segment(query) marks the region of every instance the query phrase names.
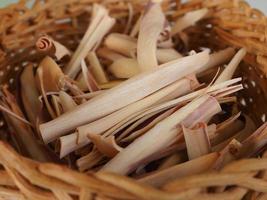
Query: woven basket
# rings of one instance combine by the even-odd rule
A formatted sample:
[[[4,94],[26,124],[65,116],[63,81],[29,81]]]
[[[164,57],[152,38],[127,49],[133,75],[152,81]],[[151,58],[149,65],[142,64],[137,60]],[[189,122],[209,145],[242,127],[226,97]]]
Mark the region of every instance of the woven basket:
[[[260,200],[267,199],[267,153],[263,154],[261,158],[254,158],[237,161],[230,164],[219,172],[212,172],[192,176],[176,180],[159,189],[138,183],[132,179],[108,173],[89,173],[83,174],[55,164],[40,163],[26,158],[15,152],[7,142],[1,141],[0,146],[0,191],[0,199],[9,200],[21,199],[42,200],[71,200],[78,199],[82,200],[97,199],[163,199],[169,200],[196,199],[224,199],[256,199]],[[266,80],[267,70],[267,19],[260,11],[250,8],[248,4],[240,0],[192,0],[182,5],[179,0],[166,0],[162,5],[170,19],[174,19],[189,11],[205,7],[210,8],[210,17],[202,21],[192,28],[187,29],[190,38],[189,49],[197,49],[201,47],[206,47],[216,50],[229,46],[240,47],[245,47],[249,53],[237,71],[237,75],[242,76],[245,87],[243,91],[239,93],[240,109],[251,116],[257,126],[261,125],[266,119],[267,103],[267,84]],[[28,0],[22,0],[18,3],[0,10],[0,37],[1,41],[0,58],[0,74],[1,84],[8,84],[15,90],[17,81],[16,77],[24,66],[29,62],[38,63],[42,57],[34,52],[34,43],[40,34],[47,33],[74,51],[87,26],[90,14],[90,8],[93,3],[105,3],[114,17],[127,18],[128,12],[127,4],[131,2],[135,11],[140,11],[145,1],[141,0],[125,1],[107,1],[95,0],[36,0],[30,10],[27,5]],[[212,189],[216,186],[226,186],[226,190],[222,192]],[[1,138],[5,139],[5,125],[2,123]],[[176,8],[169,5],[176,2]]]

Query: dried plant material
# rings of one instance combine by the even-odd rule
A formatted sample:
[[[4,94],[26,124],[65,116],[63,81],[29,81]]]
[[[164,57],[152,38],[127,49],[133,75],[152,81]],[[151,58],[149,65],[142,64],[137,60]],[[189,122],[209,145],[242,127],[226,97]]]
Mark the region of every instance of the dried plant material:
[[[89,52],[86,58],[90,65],[90,70],[95,78],[97,82],[98,83],[102,84],[103,83],[107,83],[109,80],[103,68],[103,67],[100,62],[95,52]]]
[[[56,56],[54,57],[58,60],[62,60],[61,59],[66,56],[70,56],[71,54],[70,50],[68,50],[65,46],[58,42],[52,39],[51,37],[47,36],[43,36],[39,38],[36,43],[36,47],[38,51],[43,52],[50,56]]]
[[[246,50],[243,48],[239,50],[231,61],[220,75],[216,81],[216,83],[225,82],[223,81],[230,80],[234,74],[235,71],[239,64],[242,60],[246,54]]]
[[[60,91],[59,94],[59,100],[62,107],[64,113],[69,111],[75,109],[75,108],[77,105],[76,103],[70,95],[63,91]]]
[[[73,55],[69,63],[66,67],[65,72],[70,78],[75,78],[78,73],[80,69],[79,67],[81,62],[87,55],[89,51],[93,50],[93,49],[96,45],[100,43],[100,42],[113,26],[115,23],[115,19],[114,19],[109,16],[108,17],[108,12],[104,7],[95,4],[93,7],[92,17],[91,22],[86,32],[77,49]]]
[[[99,86],[101,90],[105,90],[113,88],[119,85],[125,81],[123,80],[114,80],[112,81],[107,82],[109,83],[100,84]]]
[[[177,165],[173,166],[169,168],[153,172],[151,175],[148,175],[140,179],[138,179],[139,182],[151,185],[155,187],[160,187],[176,179],[184,177],[191,175],[198,174],[207,171],[209,171],[218,158],[219,157],[219,153],[215,152],[197,158]]]
[[[183,57],[181,54],[174,49],[172,48],[169,48],[165,49],[157,49],[157,56],[158,62],[162,64],[163,63],[169,62],[176,59]]]
[[[207,7],[202,9],[197,10],[189,12],[188,12],[182,17],[177,20],[173,26],[171,31],[171,35],[173,36],[178,33],[179,33],[185,29],[196,24],[197,22],[207,15],[208,11]]]
[[[190,56],[184,57],[163,65],[157,69],[149,72],[143,73],[128,80],[119,85],[118,86],[107,91],[104,94],[92,99],[85,103],[76,107],[73,111],[67,113],[49,122],[40,125],[40,131],[43,138],[46,143],[50,142],[79,126],[109,114],[121,108],[141,99],[179,79],[190,74],[199,69],[208,61],[209,57],[208,52],[203,52]],[[147,85],[152,85],[148,89]],[[90,115],[87,114],[89,110]]]
[[[185,162],[186,160],[184,153],[176,153],[171,155],[165,159],[164,160],[160,165],[158,168],[158,170],[163,170],[179,164]]]
[[[186,145],[187,152],[189,160],[195,159],[196,158],[207,154],[211,152],[211,147],[208,135],[207,126],[205,123],[198,123],[193,129],[189,129],[183,126],[182,127]]]
[[[236,51],[232,48],[230,47],[227,48],[214,53],[210,54],[210,57],[209,62],[197,73],[200,73],[209,69],[213,67],[216,67],[221,65],[229,61],[234,56],[235,52]]]
[[[73,96],[73,99],[87,99],[88,100],[104,93],[106,91],[104,90],[98,90],[98,91],[86,93],[85,94]]]
[[[38,98],[39,98],[39,95],[35,80],[33,70],[33,66],[31,65],[27,65],[29,66],[26,66],[22,73],[20,77],[21,89],[21,95],[23,104],[28,118],[31,123],[35,125],[37,121],[36,121],[42,106],[41,103]]]
[[[140,27],[141,19],[143,18],[143,14],[140,14],[139,18],[138,18],[133,27],[129,35],[132,37],[136,37],[138,35]]]
[[[141,20],[140,25],[138,38],[137,43],[137,59],[140,69],[140,71],[147,71],[155,68],[158,67],[157,54],[156,56],[157,45],[161,32],[163,31],[166,20],[164,15],[161,9],[160,3],[151,3],[148,7]]]
[[[213,99],[209,96],[205,95],[197,99],[196,99],[180,109],[159,123],[151,129],[145,134],[126,147],[124,150],[119,153],[104,166],[100,171],[108,171],[120,174],[127,174],[133,171],[136,167],[144,162],[148,157],[161,150],[167,147],[171,142],[175,141],[175,138],[180,131],[176,128],[178,124],[183,123],[187,124],[183,120],[189,121],[188,116],[190,116],[192,123],[192,119],[191,117],[197,114],[193,112],[197,109],[200,109],[201,105],[208,101],[209,105]],[[206,113],[204,118],[207,117]],[[200,121],[196,121],[196,123]],[[192,116],[189,115],[192,114]],[[191,124],[194,125],[194,123]]]
[[[108,67],[108,70],[117,78],[130,78],[140,73],[140,71],[137,60],[136,59],[128,58],[120,58],[113,62],[113,64]]]
[[[92,74],[89,70],[84,60],[82,60],[81,63],[81,67],[83,76],[82,77],[85,82],[87,86],[89,91],[92,92],[98,91],[99,90],[96,80],[95,80],[93,75]]]
[[[90,141],[95,145],[99,152],[100,152],[104,155],[110,158],[112,158],[118,154],[122,149],[122,148],[117,145],[114,136],[110,136],[106,138],[102,136],[94,134],[89,134],[87,135]]]
[[[124,119],[132,115],[137,112],[141,111],[155,104],[160,102],[162,98],[166,98],[169,94],[174,93],[176,95],[172,98],[178,97],[192,90],[191,87],[191,79],[184,78],[180,80],[179,80],[172,84],[150,95],[123,108],[117,111],[110,114],[105,117],[95,121],[87,125],[82,126],[77,128],[78,132],[78,143],[83,142],[86,138],[86,134],[89,133],[93,133],[98,134],[102,133],[115,125]]]
[[[80,171],[84,171],[93,167],[97,165],[105,158],[103,154],[102,156],[102,152],[101,154],[97,149],[95,149],[88,154],[80,158],[76,161],[76,165],[78,166],[79,170]]]
[[[241,114],[241,112],[238,113],[229,118],[223,122],[219,124],[218,123],[217,130],[218,132],[228,127],[229,126],[239,118]]]
[[[97,55],[102,58],[104,58],[111,61],[115,61],[122,58],[126,58],[126,57],[122,55],[117,53],[114,51],[104,47],[103,48],[99,48],[97,51]]]
[[[54,95],[51,95],[52,104],[55,111],[57,117],[61,115],[62,111],[62,109],[60,105],[58,96]]]
[[[242,144],[238,141],[234,139],[221,151],[220,150],[220,155],[218,159],[214,165],[213,168],[217,170],[221,169],[226,165],[234,160],[235,160],[238,158],[236,157],[242,146]]]

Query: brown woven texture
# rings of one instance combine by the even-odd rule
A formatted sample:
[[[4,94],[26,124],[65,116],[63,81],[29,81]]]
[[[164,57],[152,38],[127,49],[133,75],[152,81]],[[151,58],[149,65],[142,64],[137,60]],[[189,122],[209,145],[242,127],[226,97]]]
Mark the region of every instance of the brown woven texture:
[[[42,164],[19,155],[5,142],[0,142],[0,187],[0,200],[22,199],[41,200],[71,200],[78,199],[82,200],[101,199],[164,199],[168,200],[203,199],[256,199],[260,200],[267,199],[267,153],[263,154],[261,158],[254,158],[233,162],[219,172],[211,172],[179,179],[167,184],[161,188],[154,188],[138,183],[133,179],[107,173],[89,173],[83,174],[55,164]],[[186,12],[208,6],[210,13],[209,17],[187,31],[190,37],[189,48],[196,49],[203,47],[208,47],[214,50],[222,49],[226,46],[245,47],[249,53],[237,71],[237,75],[242,76],[245,88],[239,95],[239,100],[246,103],[240,105],[243,112],[249,114],[257,125],[261,125],[266,120],[267,103],[267,86],[266,82],[267,68],[267,19],[260,11],[250,8],[248,4],[239,0],[192,0],[182,5],[179,0],[174,1],[168,0],[163,2],[163,7],[170,20],[174,20]],[[0,75],[1,83],[7,83],[15,89],[17,75],[28,62],[39,63],[41,58],[35,51],[33,47],[37,37],[42,34],[47,33],[74,51],[89,22],[90,11],[92,3],[102,3],[109,8],[112,16],[121,19],[127,19],[128,13],[128,3],[133,3],[134,12],[140,12],[146,1],[140,0],[127,1],[95,0],[55,0],[35,1],[31,10],[27,6],[28,0],[22,0],[18,3],[0,10],[0,38],[1,42],[0,57]],[[217,192],[213,188],[217,186],[226,186],[227,190],[223,192]],[[6,132],[2,128],[1,133]]]

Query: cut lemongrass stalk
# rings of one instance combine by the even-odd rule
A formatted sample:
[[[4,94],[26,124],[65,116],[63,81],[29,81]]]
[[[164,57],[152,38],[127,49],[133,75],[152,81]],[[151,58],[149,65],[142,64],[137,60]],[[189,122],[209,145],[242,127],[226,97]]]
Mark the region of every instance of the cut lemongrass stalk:
[[[129,11],[128,18],[125,29],[124,28],[124,33],[127,34],[129,33],[130,27],[131,27],[134,15],[133,5],[131,3],[127,3],[128,9]]]
[[[211,147],[208,135],[207,126],[205,123],[200,123],[192,129],[187,128],[183,126],[182,127],[186,145],[187,152],[189,160],[191,160],[209,153],[211,152]]]
[[[43,36],[39,38],[36,43],[36,47],[38,51],[47,53],[47,55],[56,56],[54,57],[58,60],[62,60],[61,59],[66,56],[70,56],[71,54],[70,50],[68,50],[65,46],[58,42],[52,39],[51,37],[47,36]]]
[[[214,169],[219,170],[223,168],[226,165],[234,160],[238,159],[237,158],[236,156],[240,150],[242,146],[242,144],[238,141],[234,139],[221,151],[220,150],[220,155],[216,162],[215,163],[213,167]]]
[[[102,58],[104,58],[111,61],[116,61],[118,59],[122,58],[126,58],[126,57],[122,55],[117,53],[114,51],[104,47],[103,48],[99,48],[97,51],[97,55]]]
[[[79,67],[82,60],[85,58],[89,51],[91,51],[103,38],[109,31],[113,26],[115,23],[115,19],[112,18],[108,16],[108,14],[107,10],[103,7],[99,5],[95,4],[93,7],[92,20],[86,32],[77,49],[73,55],[70,62],[69,63],[66,67],[65,72],[70,78],[75,78],[78,73],[80,69]]]
[[[188,91],[192,91],[191,86],[191,79],[183,78],[168,86],[146,97],[127,106],[100,119],[83,126],[77,128],[79,134],[78,135],[78,143],[82,142],[87,139],[86,136],[87,133],[93,133],[98,134],[102,133],[115,125],[124,119],[134,114],[135,113],[147,108],[161,101],[161,99],[166,97],[167,96],[171,93],[175,93],[177,98],[178,97],[184,94],[190,92]]]
[[[86,99],[90,99],[102,94],[106,91],[104,90],[98,90],[98,91],[87,93],[81,95],[77,95],[72,98],[75,99],[84,99],[82,98]]]
[[[60,116],[62,112],[62,109],[60,105],[58,96],[54,95],[51,95],[52,104],[55,111],[56,116]]]
[[[177,165],[173,166],[169,168],[157,171],[140,179],[138,179],[138,183],[139,182],[151,185],[155,187],[160,187],[173,180],[187,176],[188,176],[201,173],[210,170],[215,162],[218,158],[219,154],[215,152],[197,158]]]
[[[102,136],[94,134],[89,134],[87,135],[90,141],[92,141],[92,142],[98,150],[100,152],[104,155],[110,158],[112,158],[118,154],[122,149],[121,147],[116,144],[115,138],[114,136],[110,136],[106,138]]]
[[[246,50],[243,48],[239,50],[228,65],[226,67],[223,71],[218,78],[215,83],[219,83],[229,80],[233,77],[234,73],[236,70],[238,66],[246,54]]]
[[[98,150],[94,149],[93,151],[86,155],[80,158],[76,161],[76,165],[78,166],[79,170],[80,171],[84,171],[93,167],[98,164],[101,160],[103,160],[104,157]]]
[[[185,162],[187,158],[184,157],[187,157],[183,154],[185,153],[176,153],[171,155],[165,159],[164,160],[160,165],[157,170],[163,170],[179,164]]]
[[[124,80],[113,80],[111,81],[107,82],[109,83],[100,84],[99,87],[101,90],[105,90],[113,88],[118,86],[124,82]]]
[[[174,49],[172,48],[168,48],[166,49],[157,49],[157,58],[160,64],[164,63],[169,62],[176,59],[183,57],[181,54]]]
[[[171,35],[174,36],[174,35],[179,33],[189,27],[194,25],[200,20],[207,15],[208,11],[207,7],[202,9],[193,11],[189,12],[188,12],[182,17],[178,19],[177,20],[172,28]]]
[[[104,166],[100,171],[107,171],[125,175],[133,171],[140,163],[144,162],[151,156],[155,153],[165,148],[175,139],[177,135],[180,131],[176,128],[178,124],[185,120],[192,113],[197,109],[203,104],[211,99],[212,97],[205,95],[189,103],[185,106],[181,108],[168,117],[163,120],[151,129],[145,134],[126,147],[124,150],[119,153]]]
[[[90,65],[90,69],[98,84],[99,83],[105,83],[109,81],[107,76],[104,70],[102,65],[101,65],[99,60],[95,52],[89,52],[86,58]]]
[[[62,107],[64,113],[74,109],[76,109],[74,108],[78,105],[76,103],[70,95],[63,91],[60,91],[59,93],[59,97],[60,103]]]
[[[81,63],[81,67],[83,76],[82,77],[84,80],[87,86],[89,91],[91,92],[98,91],[99,89],[96,81],[91,73],[88,69],[86,64],[84,60],[82,60]]]
[[[132,29],[130,34],[128,34],[132,37],[136,37],[138,34],[140,26],[141,20],[143,17],[143,16],[141,13],[140,15]]]
[[[157,47],[157,43],[160,35],[164,28],[165,23],[166,19],[164,13],[163,13],[161,8],[160,3],[156,3],[152,2],[148,7],[141,20],[137,43],[137,59],[140,69],[140,71],[147,71],[152,69],[158,67],[158,63],[156,53]]]
[[[239,113],[238,113],[235,115],[234,115],[223,122],[217,125],[217,130],[218,132],[222,130],[223,129],[224,129],[230,125],[234,122],[240,117],[241,113],[240,111]]]
[[[213,67],[216,67],[221,65],[229,61],[234,56],[235,52],[235,50],[233,48],[229,47],[227,48],[214,53],[210,54],[210,59],[208,63],[199,71],[197,72],[199,73],[203,72]],[[199,74],[200,76],[202,75],[200,74]]]
[[[38,98],[39,98],[39,94],[36,84],[34,76],[33,67],[32,65],[29,65],[25,67],[20,77],[21,93],[22,100],[24,108],[26,112],[28,118],[31,123],[35,125],[38,116],[42,106],[41,103]]]
[[[117,59],[117,60],[113,62],[113,64],[108,67],[108,70],[117,78],[130,78],[140,73],[140,71],[137,60],[132,58],[120,58],[122,59]]]
[[[136,76],[105,92],[104,94],[92,99],[85,103],[76,107],[77,108],[49,122],[40,125],[40,132],[43,138],[46,143],[50,142],[54,140],[77,127],[98,119],[115,111],[120,109],[145,97],[187,75],[191,74],[201,68],[208,61],[209,57],[208,52],[202,52],[191,56],[184,57],[163,65],[156,69]]]

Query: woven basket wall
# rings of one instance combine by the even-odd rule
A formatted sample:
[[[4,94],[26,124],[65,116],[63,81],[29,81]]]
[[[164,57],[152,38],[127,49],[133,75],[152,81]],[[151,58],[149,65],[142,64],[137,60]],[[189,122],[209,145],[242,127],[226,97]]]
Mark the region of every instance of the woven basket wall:
[[[161,188],[154,188],[138,183],[132,179],[108,173],[83,174],[55,164],[42,164],[21,156],[9,145],[4,123],[3,121],[0,136],[4,140],[0,142],[0,200],[10,200],[25,199],[36,200],[71,200],[78,199],[82,200],[101,199],[164,199],[168,200],[205,199],[227,200],[232,199],[256,199],[260,200],[267,199],[267,154],[263,154],[261,158],[252,158],[235,162],[227,166],[219,172],[212,172],[205,174],[196,175],[171,182]],[[237,71],[237,75],[242,76],[245,89],[238,94],[241,110],[250,115],[258,126],[265,122],[267,111],[267,19],[260,11],[250,8],[247,3],[239,0],[192,0],[182,5],[179,0],[166,0],[162,5],[170,20],[174,20],[188,11],[206,7],[210,9],[210,17],[202,21],[197,25],[187,30],[190,39],[189,44],[189,49],[195,49],[206,47],[216,50],[229,46],[240,47],[245,47],[249,53]],[[141,0],[123,1],[118,2],[95,0],[36,0],[32,8],[28,9],[27,0],[22,0],[18,3],[0,10],[0,78],[1,84],[8,84],[15,90],[17,86],[17,78],[22,69],[30,62],[37,64],[43,58],[33,49],[37,37],[46,32],[57,40],[63,43],[72,50],[76,48],[89,22],[91,4],[96,3],[105,3],[110,10],[113,17],[128,18],[127,3],[132,3],[135,11],[139,13],[145,1]],[[216,186],[226,186],[227,190],[223,192],[215,192],[212,188]],[[176,8],[170,6],[171,3],[176,3]]]

